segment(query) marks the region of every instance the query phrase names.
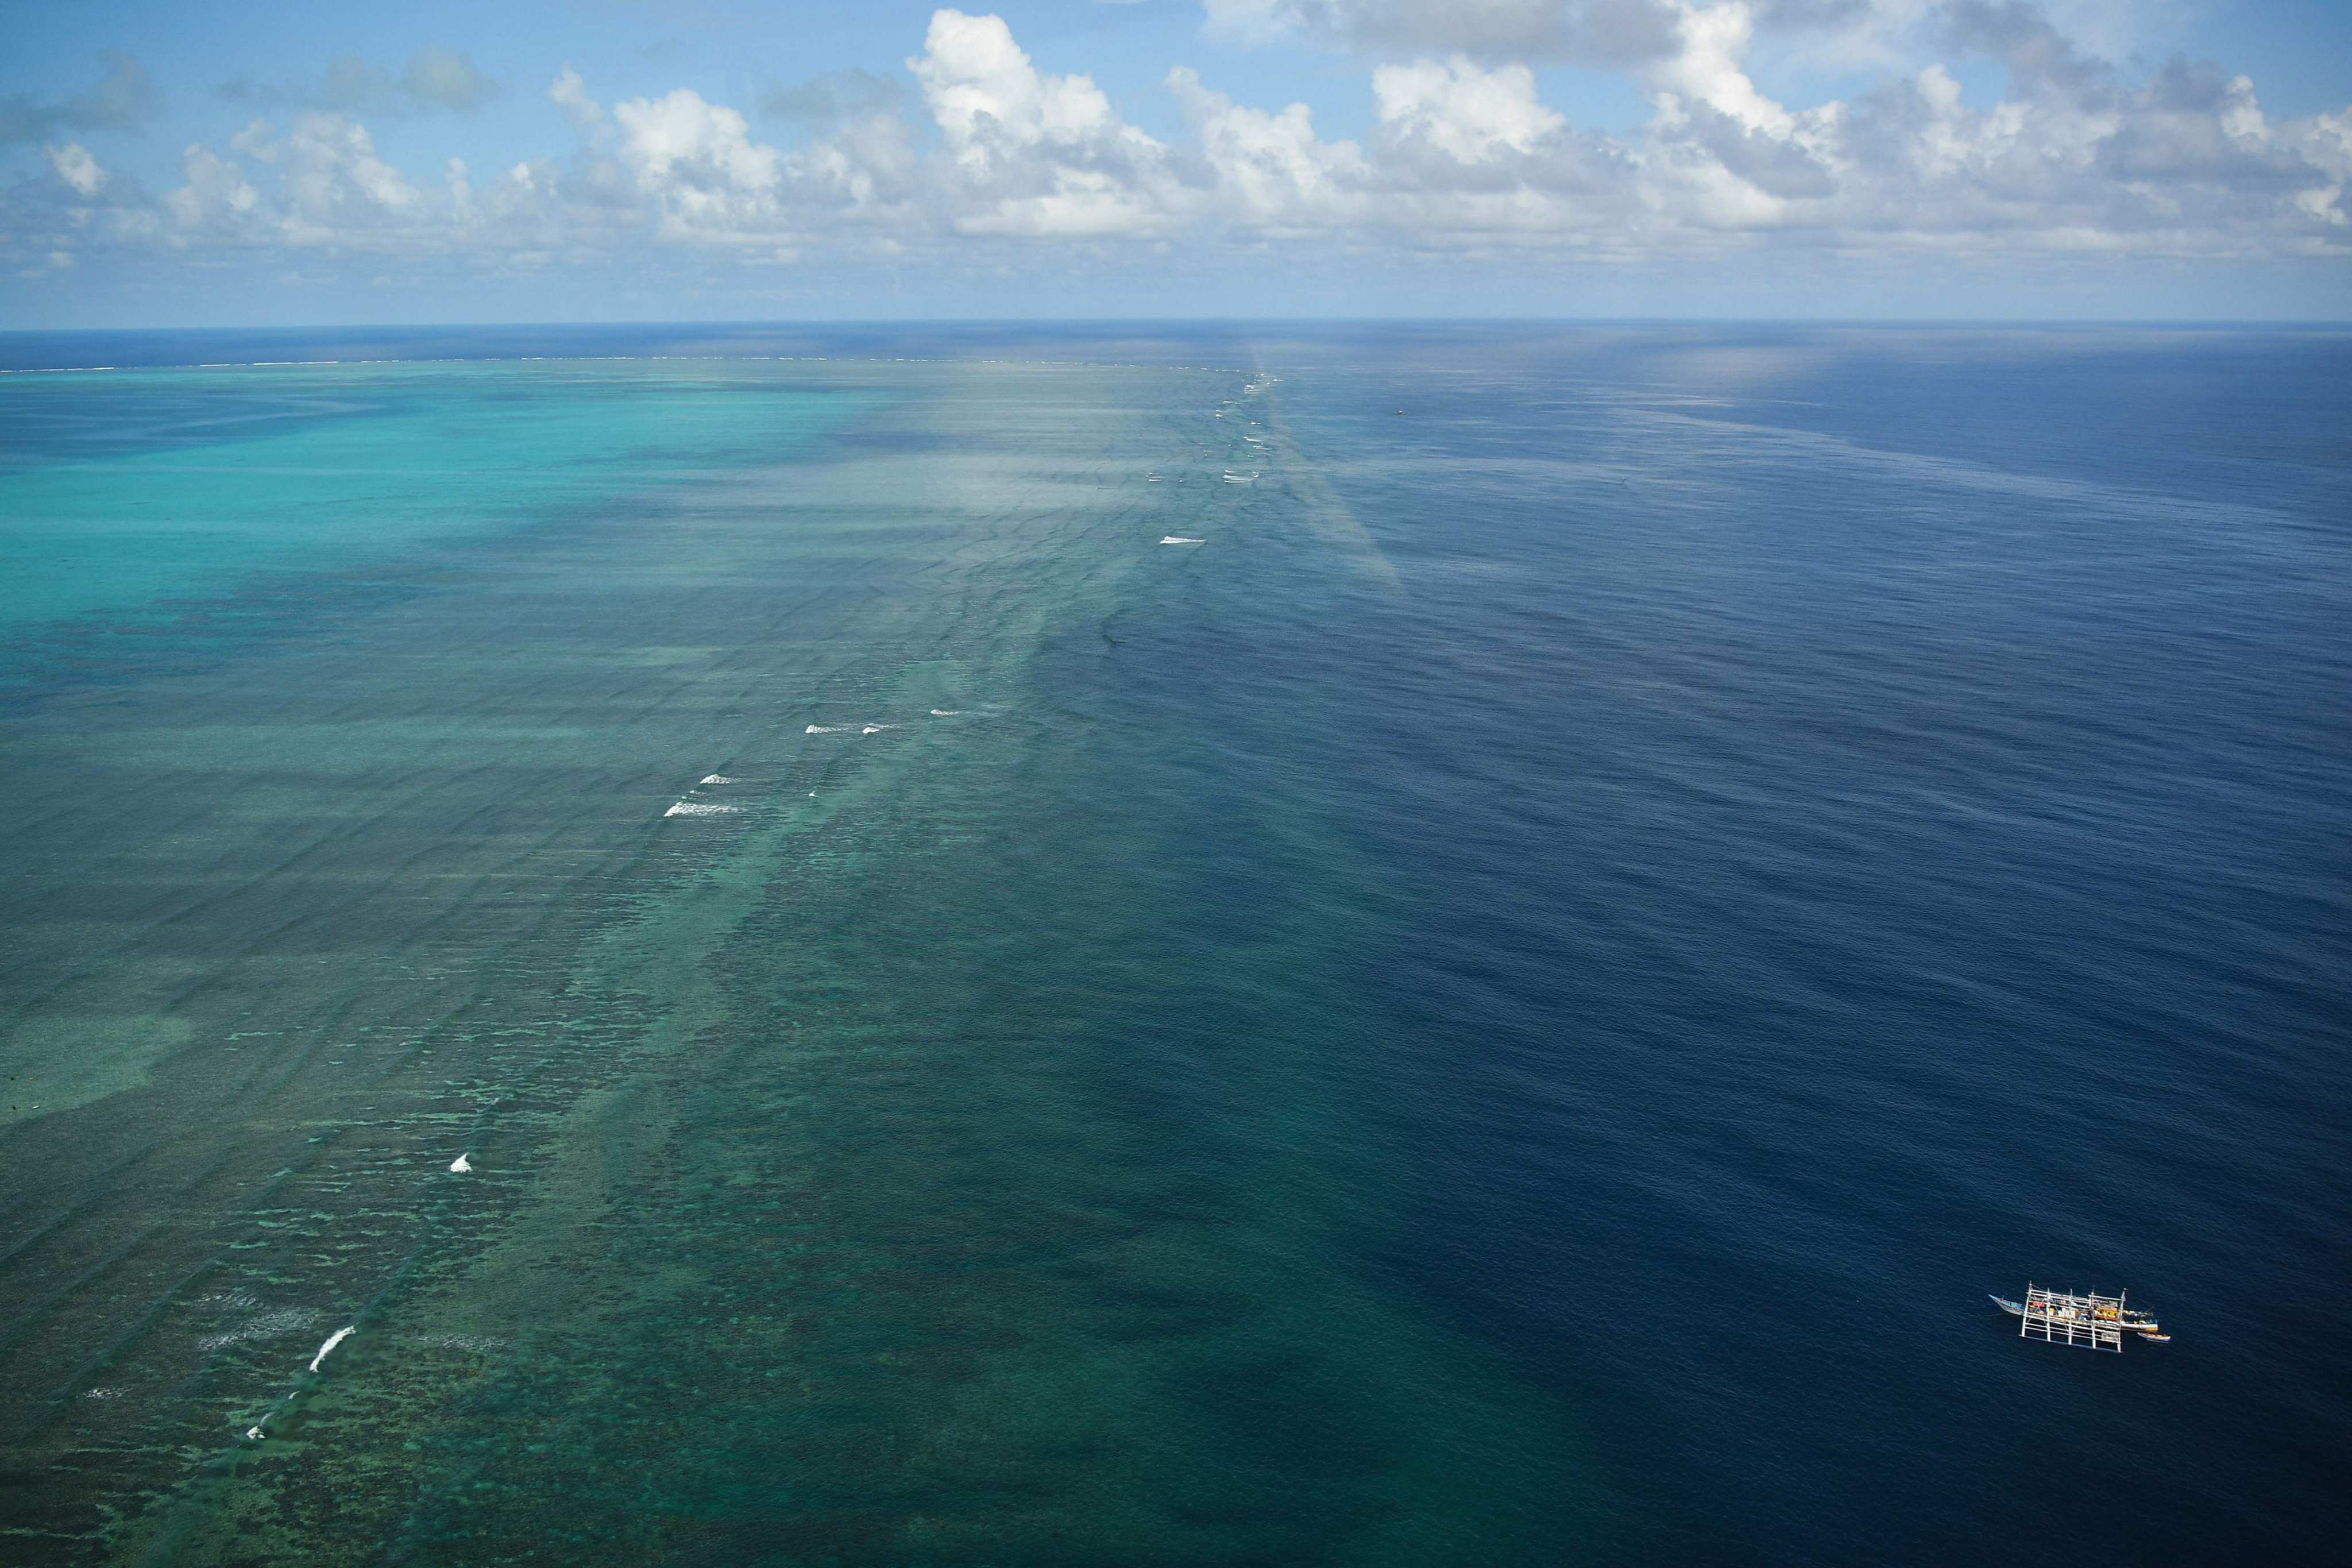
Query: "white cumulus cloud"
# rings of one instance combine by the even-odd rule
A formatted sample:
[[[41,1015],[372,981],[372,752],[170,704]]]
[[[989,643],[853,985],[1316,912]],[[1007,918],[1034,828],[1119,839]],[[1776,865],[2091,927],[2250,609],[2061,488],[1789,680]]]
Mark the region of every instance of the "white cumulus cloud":
[[[1358,76],[1355,134],[1329,134],[1306,103],[1247,103],[1180,62],[1162,79],[1184,128],[1164,141],[1144,132],[1087,73],[1040,65],[1001,16],[938,10],[901,78],[828,77],[761,100],[792,132],[769,140],[742,110],[689,85],[605,102],[569,64],[546,87],[548,130],[568,148],[441,160],[412,178],[353,113],[312,108],[187,146],[176,184],[155,197],[76,141],[46,138],[47,170],[0,209],[15,255],[37,257],[80,223],[94,245],[249,251],[278,247],[530,259],[531,267],[669,245],[764,267],[827,253],[950,266],[1054,248],[1094,257],[1176,241],[1211,248],[1292,247],[1303,266],[1333,246],[1401,252],[1670,260],[1774,247],[1842,256],[2319,258],[2352,265],[2352,111],[2279,117],[2245,75],[2181,59],[2152,70],[2120,68],[2021,0],[1215,0],[1213,21],[1331,45]],[[1651,106],[1637,129],[1599,132],[1544,98],[1538,59],[1608,60]],[[1759,51],[1789,37],[1848,41],[1850,58],[1882,59],[1847,96],[1805,98],[1759,86]],[[464,62],[425,55],[402,91],[458,107],[487,90]],[[2000,95],[1964,91],[1965,63],[1990,58],[2006,68]]]
[[[1040,72],[1001,17],[942,9],[930,19],[924,53],[907,61],[940,138],[949,166],[933,171],[938,209],[950,226],[962,233],[1073,238],[1140,236],[1166,231],[1184,207],[1163,144],[1120,119],[1098,87],[1085,75]]]
[[[734,109],[709,103],[690,89],[678,89],[657,100],[629,100],[613,106],[612,114],[621,134],[619,156],[635,177],[638,189],[656,205],[664,232],[677,237],[726,237],[771,227],[780,215],[777,198],[782,173],[782,153],[751,139],[747,117]]]
[[[1446,65],[1425,61],[1411,65],[1381,67],[1372,73],[1371,87],[1381,125],[1401,137],[1418,138],[1461,163],[1477,163],[1504,152],[1526,153],[1567,128],[1566,117],[1538,101],[1533,71],[1522,64],[1485,70],[1458,56]]]
[[[77,193],[84,197],[95,195],[107,183],[107,173],[87,148],[76,142],[45,145],[43,152],[58,177]]]

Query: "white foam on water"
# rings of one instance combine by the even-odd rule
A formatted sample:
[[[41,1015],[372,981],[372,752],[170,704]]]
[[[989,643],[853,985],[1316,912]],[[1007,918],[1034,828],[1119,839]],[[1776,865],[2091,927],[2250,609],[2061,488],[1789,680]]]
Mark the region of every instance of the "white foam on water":
[[[299,1308],[282,1308],[257,1312],[229,1330],[200,1337],[196,1342],[199,1350],[209,1353],[251,1341],[267,1339],[311,1326],[319,1315],[315,1310]]]
[[[257,1425],[248,1428],[246,1436],[247,1439],[257,1441],[262,1440],[265,1435],[262,1426]]]
[[[326,1357],[345,1339],[355,1331],[355,1324],[340,1329],[323,1343],[309,1366],[309,1371],[314,1373],[319,1372]]]
[[[931,716],[939,717],[960,716],[966,710],[942,710],[935,708],[929,710]]]
[[[693,817],[712,816],[740,813],[743,808],[733,805],[692,802],[681,800],[674,805],[664,814],[666,817],[683,816]]]
[[[481,1354],[495,1353],[507,1348],[508,1341],[484,1336],[459,1334],[441,1334],[424,1341],[430,1347]]]
[[[701,778],[698,782],[700,785],[720,785],[735,784],[740,782],[738,778],[713,773]]]
[[[467,1154],[462,1152],[448,1167],[449,1172],[457,1173],[470,1173],[474,1168],[470,1163]]]
[[[883,731],[893,730],[903,726],[896,724],[875,723],[864,726],[861,733],[866,735],[870,735]]]
[[[803,732],[809,734],[824,734],[840,732],[856,728],[850,725],[823,726],[811,723]]]
[[[93,1387],[85,1391],[81,1397],[95,1400],[106,1400],[122,1397],[122,1390],[101,1387]]]
[[[1192,537],[1170,535],[1162,538],[1159,542],[1162,545],[1197,545],[1206,542],[1203,539]]]

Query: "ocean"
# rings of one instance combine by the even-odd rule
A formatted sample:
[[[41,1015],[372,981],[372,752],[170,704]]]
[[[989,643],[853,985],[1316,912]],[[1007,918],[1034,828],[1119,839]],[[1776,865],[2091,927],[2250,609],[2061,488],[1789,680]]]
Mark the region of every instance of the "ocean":
[[[1166,325],[518,328],[0,336],[0,1561],[48,1563],[1937,1563],[2316,1561],[2352,1522],[2352,333],[2337,330],[1178,322]],[[2024,1342],[1988,1299],[2028,1284],[2130,1293],[2173,1337],[2110,1355]]]

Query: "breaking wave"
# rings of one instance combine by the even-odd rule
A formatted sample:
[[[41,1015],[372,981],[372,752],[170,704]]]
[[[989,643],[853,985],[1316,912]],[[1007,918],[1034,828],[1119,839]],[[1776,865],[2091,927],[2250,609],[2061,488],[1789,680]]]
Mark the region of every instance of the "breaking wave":
[[[355,1325],[342,1327],[325,1341],[310,1363],[308,1370],[314,1373],[319,1372],[325,1359],[341,1342],[355,1331]]]

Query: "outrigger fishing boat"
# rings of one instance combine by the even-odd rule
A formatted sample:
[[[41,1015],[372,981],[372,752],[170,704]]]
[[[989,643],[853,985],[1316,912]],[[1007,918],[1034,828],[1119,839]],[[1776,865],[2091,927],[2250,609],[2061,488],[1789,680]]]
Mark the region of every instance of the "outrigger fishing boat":
[[[2170,1342],[2153,1315],[2126,1307],[2123,1296],[2077,1295],[2030,1286],[2025,1301],[2015,1301],[1994,1295],[1989,1298],[2005,1313],[2021,1319],[2020,1335],[2099,1350],[2120,1351],[2122,1334],[2131,1332],[2148,1343]]]

